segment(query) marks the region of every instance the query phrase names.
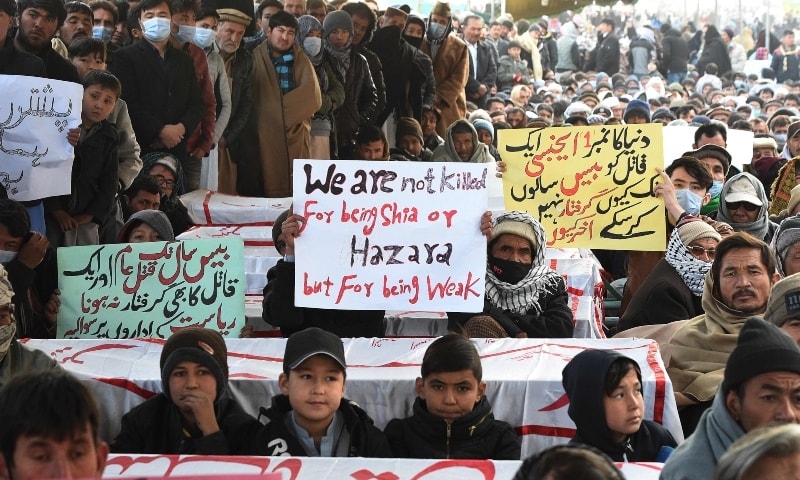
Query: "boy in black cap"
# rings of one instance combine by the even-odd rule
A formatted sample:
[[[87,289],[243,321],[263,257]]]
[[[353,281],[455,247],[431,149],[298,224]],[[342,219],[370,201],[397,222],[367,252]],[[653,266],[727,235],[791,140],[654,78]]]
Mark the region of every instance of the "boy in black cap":
[[[175,333],[165,343],[160,359],[163,392],[134,408],[122,417],[120,432],[110,448],[116,453],[165,454],[241,455],[248,440],[261,427],[257,420],[246,413],[227,392],[228,370],[226,345],[221,335],[217,331],[201,328],[186,328]]]
[[[391,457],[387,440],[364,410],[344,397],[346,373],[346,364],[342,341],[335,334],[313,327],[293,334],[287,341],[279,384],[282,393],[273,397],[271,407],[264,412],[269,421],[257,434],[249,448],[248,454],[273,456],[372,457]]]

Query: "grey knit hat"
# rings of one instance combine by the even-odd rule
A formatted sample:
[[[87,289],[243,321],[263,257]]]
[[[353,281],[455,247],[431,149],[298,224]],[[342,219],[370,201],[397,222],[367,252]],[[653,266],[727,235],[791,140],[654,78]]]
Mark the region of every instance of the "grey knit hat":
[[[800,272],[784,278],[774,284],[770,292],[770,295],[764,315],[765,320],[779,327],[789,320],[795,318],[800,319]]]
[[[166,214],[158,210],[143,210],[133,214],[123,226],[118,237],[118,241],[125,243],[131,230],[140,224],[145,223],[154,229],[159,235],[163,241],[175,241],[175,236],[172,226]]]
[[[342,10],[336,10],[326,15],[323,24],[323,35],[326,39],[335,29],[343,29],[348,31],[352,36],[353,30],[353,25],[351,16],[346,12]]]

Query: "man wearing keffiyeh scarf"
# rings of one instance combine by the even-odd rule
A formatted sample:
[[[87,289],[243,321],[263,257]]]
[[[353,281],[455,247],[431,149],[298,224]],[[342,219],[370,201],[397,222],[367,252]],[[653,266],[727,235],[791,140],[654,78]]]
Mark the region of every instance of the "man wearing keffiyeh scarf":
[[[502,214],[496,219],[488,249],[485,304],[482,313],[448,313],[451,330],[463,330],[471,336],[486,336],[489,331],[501,336],[524,338],[558,338],[571,337],[574,329],[572,312],[569,306],[564,279],[548,267],[545,261],[546,235],[542,225],[526,212],[513,211]]]
[[[713,252],[721,239],[720,234],[711,226],[697,217],[687,216],[672,232],[669,239],[665,258],[658,262],[632,297],[628,307],[620,318],[617,327],[618,332],[645,325],[665,324],[676,321],[692,318],[703,313],[701,298],[705,281],[705,276],[711,268],[713,259]]]

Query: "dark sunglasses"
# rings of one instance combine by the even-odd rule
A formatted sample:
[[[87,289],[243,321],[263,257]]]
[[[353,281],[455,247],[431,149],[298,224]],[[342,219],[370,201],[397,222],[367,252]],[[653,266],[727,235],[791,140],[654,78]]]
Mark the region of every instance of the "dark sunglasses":
[[[710,249],[706,249],[700,246],[686,246],[687,250],[695,256],[700,256],[704,254],[709,258],[714,258],[716,253],[716,249],[712,248]]]
[[[738,202],[726,202],[727,207],[729,211],[736,210],[742,207],[747,211],[751,212],[759,210],[762,207],[743,201]]]

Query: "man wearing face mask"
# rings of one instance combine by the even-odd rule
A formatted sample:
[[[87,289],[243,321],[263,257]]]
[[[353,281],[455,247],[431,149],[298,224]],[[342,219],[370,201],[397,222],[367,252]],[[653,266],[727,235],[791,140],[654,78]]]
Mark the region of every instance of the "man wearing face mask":
[[[141,156],[153,152],[166,152],[179,159],[182,164],[188,163],[187,139],[199,124],[205,105],[202,99],[193,61],[189,55],[170,43],[171,29],[171,10],[166,0],[143,0],[140,4],[139,23],[144,39],[115,52],[114,60],[109,69],[122,83],[122,99],[126,101],[134,131],[141,148]],[[204,63],[206,56],[200,51]]]
[[[414,102],[414,94],[420,91],[414,89],[413,84],[427,86],[427,81],[420,81],[428,76],[432,79],[432,68],[429,62],[419,62],[418,57],[426,56],[416,48],[406,42],[402,35],[408,15],[406,12],[389,6],[379,21],[379,27],[367,47],[375,53],[381,61],[386,89],[386,106],[382,112],[377,112],[376,125],[386,125],[387,137],[390,144],[395,144],[394,132],[397,118],[421,116],[421,106],[418,99]],[[429,106],[433,104],[435,91],[431,82],[430,87],[421,92],[423,97],[422,103]],[[424,64],[431,68],[430,72],[423,70]],[[414,107],[416,102],[416,112]]]
[[[200,9],[199,0],[168,0],[172,14],[171,18],[173,34],[171,40],[176,48],[180,48],[192,58],[203,103],[203,114],[200,124],[193,132],[189,132],[186,148],[188,155],[181,158],[184,169],[187,191],[199,189],[203,158],[207,156],[213,147],[215,135],[217,110],[217,102],[214,92],[214,79],[210,75],[208,62],[205,52],[193,42],[196,36],[195,15]]]
[[[559,274],[548,268],[545,260],[546,236],[542,225],[526,212],[512,211],[498,215],[492,230],[492,238],[488,245],[488,255],[486,281],[486,292],[483,311],[478,313],[448,313],[449,324],[448,329],[452,331],[463,331],[474,338],[500,338],[505,337],[528,338],[563,338],[572,337],[574,326],[572,312],[568,304],[565,281]]]
[[[13,304],[15,313],[17,338],[53,338],[58,303],[57,296],[57,271],[55,251],[49,247],[49,242],[45,236],[31,231],[28,213],[21,204],[13,200],[0,199],[0,263],[8,274],[8,278],[15,292]]]
[[[22,373],[41,371],[57,368],[56,361],[40,350],[32,349],[18,342],[15,335],[17,328],[12,300],[14,293],[5,268],[0,265],[0,387],[6,384],[11,377]]]
[[[450,35],[452,28],[452,18],[449,3],[437,2],[430,13],[426,35],[426,41],[421,45],[421,50],[433,59],[436,91],[435,103],[434,107],[438,109],[441,115],[437,128],[439,135],[444,136],[447,129],[452,123],[466,117],[466,88],[469,77],[469,53],[465,42],[454,35]]]

